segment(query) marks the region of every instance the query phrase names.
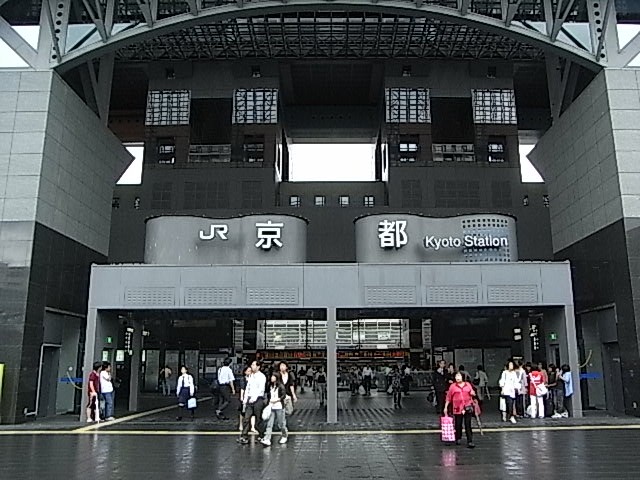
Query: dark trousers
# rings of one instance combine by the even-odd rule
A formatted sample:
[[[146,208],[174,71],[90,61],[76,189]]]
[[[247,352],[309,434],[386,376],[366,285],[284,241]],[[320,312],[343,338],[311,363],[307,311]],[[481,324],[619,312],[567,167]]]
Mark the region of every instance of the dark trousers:
[[[401,405],[402,391],[400,387],[394,387],[393,390],[394,405],[400,407]]]
[[[223,412],[225,408],[229,405],[231,397],[231,389],[230,385],[220,385],[218,398],[218,402],[217,411],[221,413]]]
[[[264,399],[260,398],[253,403],[246,405],[243,422],[243,429],[241,435],[244,438],[248,438],[248,434],[251,427],[251,417],[256,416],[255,427],[258,432],[258,436],[261,437],[264,435],[265,427],[262,418],[262,412],[265,406]]]
[[[505,396],[506,410],[507,418],[509,418],[513,416],[514,404],[515,398],[514,398],[510,396]]]
[[[436,406],[436,410],[438,414],[442,414],[444,407],[446,395],[446,391],[439,391],[437,389],[435,393],[437,405]]]
[[[467,413],[463,414],[455,414],[454,417],[455,430],[456,440],[461,440],[462,436],[462,427],[464,422],[464,427],[466,435],[467,441],[469,443],[473,442],[473,437],[471,420],[473,416],[471,413]]]
[[[367,376],[364,376],[363,379],[363,385],[365,390],[365,394],[368,395],[370,394],[371,390],[371,383],[372,385],[371,377]]]
[[[526,403],[527,399],[527,395],[523,394],[517,394],[516,397],[516,403],[515,403],[517,415],[522,417],[525,415],[526,411],[527,404]]]
[[[572,394],[568,396],[564,396],[563,402],[563,406],[566,412],[568,413],[569,417],[573,417]]]

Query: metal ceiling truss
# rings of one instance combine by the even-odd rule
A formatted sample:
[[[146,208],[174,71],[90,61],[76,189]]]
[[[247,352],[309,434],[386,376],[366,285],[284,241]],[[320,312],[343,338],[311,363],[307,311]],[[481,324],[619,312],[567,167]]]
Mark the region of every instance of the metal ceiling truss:
[[[272,58],[331,57],[392,56],[474,58],[538,58],[541,51],[553,53],[595,70],[602,66],[625,66],[640,53],[640,35],[620,50],[617,41],[615,0],[225,0],[42,0],[41,25],[48,34],[49,61],[65,70],[116,51],[116,57],[136,61],[170,58],[237,58],[241,56]],[[68,51],[64,45],[70,17],[74,23],[82,22],[94,25],[100,41],[87,44],[80,42]],[[591,45],[582,45],[570,31],[569,23],[589,22],[591,37]],[[0,34],[21,50],[29,65],[34,62],[32,53],[5,29]],[[373,15],[377,19],[375,27],[368,24]],[[181,43],[189,38],[196,39],[196,43]],[[114,31],[114,25],[130,25]],[[210,33],[214,36],[203,40],[202,35]],[[284,25],[271,25],[284,20]]]
[[[122,48],[117,51],[118,59],[128,61],[175,60],[258,58],[398,58],[517,59],[534,60],[543,58],[543,52],[538,48],[497,35],[462,25],[441,22],[429,19],[365,13],[345,17],[341,12],[316,12],[307,15],[295,14],[285,14],[246,18],[236,18],[210,24],[196,26]]]
[[[557,50],[560,56],[570,56],[581,64],[597,70],[597,63],[592,51],[558,39],[565,23],[588,18],[586,0],[317,0],[102,0],[66,0],[73,2],[76,14],[73,19],[94,24],[101,41],[75,48],[57,57],[62,69],[71,68],[109,52],[116,52],[116,58],[137,61],[160,59],[227,58],[253,57],[266,58],[316,58],[404,57],[539,59],[545,50]],[[113,25],[127,23],[131,26],[114,34]],[[546,31],[530,22],[548,22]]]

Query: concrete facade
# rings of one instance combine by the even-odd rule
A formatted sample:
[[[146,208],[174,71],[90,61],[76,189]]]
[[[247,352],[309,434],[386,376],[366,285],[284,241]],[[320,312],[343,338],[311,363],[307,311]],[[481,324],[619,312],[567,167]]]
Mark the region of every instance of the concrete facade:
[[[0,76],[0,326],[0,361],[6,364],[4,391],[0,412],[1,421],[11,423],[23,419],[23,411],[37,411],[37,381],[41,365],[45,309],[51,309],[81,315],[85,312],[90,263],[106,261],[111,214],[112,188],[131,158],[117,138],[105,129],[95,115],[62,79],[54,71],[1,71]]]
[[[611,409],[639,415],[640,385],[635,378],[640,366],[639,348],[640,276],[640,132],[640,72],[632,68],[602,70],[544,135],[530,156],[545,178],[549,187],[551,227],[555,259],[572,261],[580,342],[584,345],[581,356],[593,359],[585,368],[591,376],[583,382],[590,397],[584,402],[595,408],[605,405]]]

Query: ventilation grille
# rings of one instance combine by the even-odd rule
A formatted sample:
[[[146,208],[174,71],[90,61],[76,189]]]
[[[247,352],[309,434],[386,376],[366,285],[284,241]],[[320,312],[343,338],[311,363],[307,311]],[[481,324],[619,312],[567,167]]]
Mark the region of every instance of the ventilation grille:
[[[127,288],[125,292],[125,305],[134,306],[175,306],[175,287],[136,287],[134,288]]]
[[[487,289],[488,303],[525,303],[532,304],[538,302],[538,289],[536,285],[514,285],[510,286],[488,286]]]
[[[416,289],[412,286],[400,286],[398,287],[365,287],[365,304],[382,305],[416,305]]]
[[[191,306],[218,305],[234,305],[236,289],[232,287],[190,287],[185,289],[185,306]]]
[[[426,304],[473,304],[478,303],[478,290],[476,286],[435,286],[433,287],[427,287],[426,298]]]
[[[268,287],[264,288],[260,287],[252,287],[246,289],[247,305],[298,305],[298,289],[295,287],[284,287],[280,288],[274,287]]]

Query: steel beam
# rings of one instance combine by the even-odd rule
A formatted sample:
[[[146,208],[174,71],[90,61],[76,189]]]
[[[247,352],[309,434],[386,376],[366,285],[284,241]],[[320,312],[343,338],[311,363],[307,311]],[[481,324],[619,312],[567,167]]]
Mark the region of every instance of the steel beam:
[[[156,24],[158,9],[158,0],[136,0],[139,6],[141,12],[143,16],[148,27],[152,27]]]
[[[503,19],[505,23],[506,27],[510,27],[512,22],[516,15],[519,7],[523,0],[502,0],[502,11]]]
[[[201,6],[201,0],[187,0],[187,2],[189,6],[190,13],[196,17],[199,13]]]
[[[547,54],[546,59],[546,65],[551,115],[554,122],[560,117],[565,100],[573,95],[577,80],[577,69],[570,60],[562,59],[556,55],[552,54]]]
[[[100,58],[98,66],[98,73],[96,74],[94,62],[91,59],[87,64],[93,99],[90,103],[96,106],[98,115],[106,126],[108,123],[109,110],[111,95],[113,74],[115,59],[115,54],[112,52]]]
[[[0,18],[0,38],[25,62],[31,67],[35,67],[37,64],[37,58],[38,54],[36,50],[23,39],[1,15]]]
[[[457,0],[458,9],[459,9],[461,15],[467,15],[469,9],[470,3],[471,0]]]
[[[550,36],[551,41],[555,41],[557,37],[560,32],[562,27],[573,7],[575,0],[566,0],[568,1],[563,12],[562,8],[563,4],[563,0],[558,0],[555,18],[553,22],[553,26],[551,31]]]

